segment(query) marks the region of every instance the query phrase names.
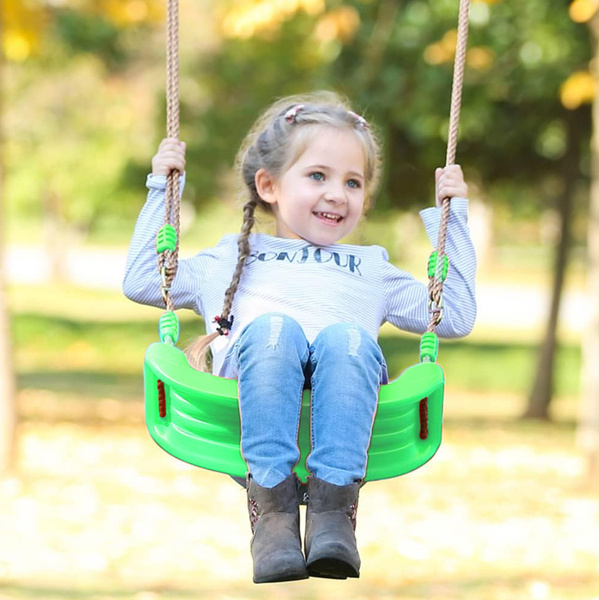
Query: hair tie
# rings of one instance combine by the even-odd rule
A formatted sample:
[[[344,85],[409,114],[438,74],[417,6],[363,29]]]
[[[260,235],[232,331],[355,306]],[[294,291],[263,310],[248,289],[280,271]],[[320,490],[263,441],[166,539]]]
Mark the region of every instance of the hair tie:
[[[357,125],[364,129],[369,129],[369,125],[365,118],[358,114],[350,110],[349,109],[348,114],[356,121]]]
[[[230,315],[229,319],[221,316],[216,316],[213,321],[213,322],[218,324],[216,331],[221,335],[227,336],[232,328],[234,317],[233,315]]]
[[[294,106],[287,110],[284,117],[286,122],[290,124],[295,124],[296,120],[297,114],[304,109],[304,105],[300,104]]]

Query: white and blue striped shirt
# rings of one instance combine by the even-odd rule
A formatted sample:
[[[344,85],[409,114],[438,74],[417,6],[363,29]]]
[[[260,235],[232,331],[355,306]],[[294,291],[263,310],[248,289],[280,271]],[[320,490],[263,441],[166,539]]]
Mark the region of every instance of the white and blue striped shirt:
[[[407,332],[424,333],[429,321],[427,285],[391,264],[386,250],[382,247],[341,244],[319,247],[301,239],[290,239],[252,233],[250,240],[252,251],[247,261],[233,305],[234,325],[229,336],[221,336],[212,344],[214,373],[221,375],[226,371],[225,356],[247,324],[262,314],[276,312],[287,314],[301,325],[310,343],[326,326],[340,322],[358,323],[377,340],[381,325],[387,321]],[[215,247],[205,249],[193,257],[181,260],[171,290],[171,297],[176,308],[188,308],[203,316],[209,331],[215,331],[214,316],[221,313],[224,296],[237,262],[237,234],[224,236]],[[476,312],[475,289],[476,258],[467,223],[469,201],[457,197],[451,201],[451,213],[446,249],[451,265],[444,287],[444,318],[436,330],[440,337],[463,337],[473,329]],[[130,245],[123,289],[128,299],[162,308],[161,279],[157,270],[156,235],[164,220],[164,194],[166,177],[150,176],[147,183],[149,194],[137,222]],[[420,213],[430,240],[436,245],[441,213],[439,208],[428,208]]]

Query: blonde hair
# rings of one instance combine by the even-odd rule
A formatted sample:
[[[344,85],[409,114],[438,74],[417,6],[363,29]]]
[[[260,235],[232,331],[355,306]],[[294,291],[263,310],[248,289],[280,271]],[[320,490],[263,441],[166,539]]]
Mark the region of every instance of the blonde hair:
[[[242,143],[236,159],[236,170],[240,174],[247,196],[243,208],[244,217],[238,241],[238,261],[229,286],[226,291],[221,316],[217,318],[218,326],[217,332],[199,338],[187,348],[186,353],[191,366],[200,370],[206,370],[205,354],[210,343],[220,335],[226,335],[231,328],[233,319],[231,313],[234,297],[239,285],[246,260],[250,254],[249,238],[255,223],[255,212],[257,207],[268,213],[272,212],[271,205],[262,200],[256,188],[255,177],[259,169],[264,169],[276,179],[282,176],[295,162],[305,150],[308,145],[315,128],[324,126],[354,131],[364,150],[365,162],[365,190],[367,207],[371,204],[380,176],[380,158],[379,145],[370,125],[363,118],[352,111],[347,101],[332,92],[316,92],[311,94],[285,97],[272,104],[257,120]]]

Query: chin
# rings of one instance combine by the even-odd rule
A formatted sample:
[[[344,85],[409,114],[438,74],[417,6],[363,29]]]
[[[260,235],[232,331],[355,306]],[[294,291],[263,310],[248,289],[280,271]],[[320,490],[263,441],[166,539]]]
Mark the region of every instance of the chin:
[[[341,238],[339,237],[332,237],[328,238],[321,236],[313,236],[315,237],[303,238],[314,246],[325,246],[332,245],[338,243]]]

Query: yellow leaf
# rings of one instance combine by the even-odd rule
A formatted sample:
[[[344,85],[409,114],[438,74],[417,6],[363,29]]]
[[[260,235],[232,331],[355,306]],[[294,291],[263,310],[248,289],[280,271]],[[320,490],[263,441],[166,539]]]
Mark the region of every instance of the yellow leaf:
[[[427,47],[424,52],[424,58],[427,63],[435,65],[453,61],[457,42],[457,29],[451,29],[445,33],[441,40]]]
[[[572,74],[562,85],[560,89],[560,99],[564,107],[571,110],[575,110],[584,103],[590,103],[594,100],[596,93],[596,81],[592,74],[586,71],[579,71]]]
[[[437,42],[437,43],[429,45],[424,52],[424,58],[427,63],[433,65],[443,64],[452,60],[453,56],[452,54],[447,52],[443,45]]]
[[[490,48],[484,47],[473,47],[467,51],[467,64],[474,69],[481,71],[488,69],[493,65],[495,58],[495,54]]]
[[[247,0],[234,3],[230,9],[226,10],[222,18],[221,27],[224,37],[235,37],[246,39],[258,34],[267,34],[276,32],[285,21],[291,18],[301,10],[313,16],[319,14],[325,10],[324,0]]]
[[[342,6],[327,13],[321,17],[316,25],[315,32],[316,38],[323,42],[337,41],[346,42],[353,38],[360,24],[360,17],[358,12],[355,8],[347,6]]]
[[[457,41],[458,34],[457,29],[451,29],[445,33],[441,41],[441,43],[447,52],[454,56],[455,52]]]
[[[584,23],[589,21],[596,13],[599,6],[599,0],[574,0],[569,8],[569,13],[572,20],[578,23]]]
[[[4,35],[2,41],[2,50],[8,61],[17,62],[22,62],[29,58],[31,51],[31,44],[23,32],[17,31],[7,31]]]
[[[9,61],[20,62],[24,61],[37,51],[41,31],[44,25],[44,11],[39,8],[35,9],[22,2],[2,0],[0,4],[0,27],[3,31],[1,51]]]

